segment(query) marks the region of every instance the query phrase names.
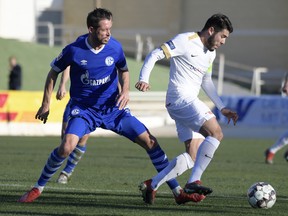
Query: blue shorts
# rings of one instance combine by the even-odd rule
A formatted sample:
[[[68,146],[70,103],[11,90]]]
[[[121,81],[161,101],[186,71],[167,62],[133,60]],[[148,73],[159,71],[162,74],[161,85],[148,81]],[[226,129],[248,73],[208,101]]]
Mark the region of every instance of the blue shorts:
[[[110,130],[129,139],[133,142],[135,142],[135,140],[139,135],[148,130],[145,125],[141,122],[135,117],[131,115],[130,111],[128,108],[121,110],[117,107],[111,107],[103,110],[99,110],[92,108],[87,108],[80,105],[71,103],[69,119],[67,128],[64,134],[74,134],[81,138],[86,134],[88,134],[96,130],[96,128],[101,128],[105,129]]]

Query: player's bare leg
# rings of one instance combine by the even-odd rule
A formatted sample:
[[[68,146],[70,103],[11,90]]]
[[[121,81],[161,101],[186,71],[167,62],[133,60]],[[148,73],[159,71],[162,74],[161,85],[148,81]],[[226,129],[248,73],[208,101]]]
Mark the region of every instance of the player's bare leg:
[[[71,177],[74,170],[81,159],[85,153],[86,149],[86,144],[89,137],[88,133],[79,140],[79,142],[76,147],[73,151],[69,156],[67,160],[66,166],[64,168],[61,172],[56,182],[62,184],[67,184],[70,179],[71,181]]]

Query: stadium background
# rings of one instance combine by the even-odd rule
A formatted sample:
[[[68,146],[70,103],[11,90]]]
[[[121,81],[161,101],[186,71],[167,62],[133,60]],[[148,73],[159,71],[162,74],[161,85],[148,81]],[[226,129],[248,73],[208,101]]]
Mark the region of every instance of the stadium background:
[[[145,39],[151,38],[155,47],[179,32],[200,30],[207,19],[211,14],[219,12],[227,14],[233,22],[235,30],[227,42],[219,51],[226,56],[229,60],[253,67],[267,67],[268,71],[264,77],[263,94],[279,94],[281,79],[288,69],[288,63],[285,58],[288,54],[286,42],[288,34],[287,11],[288,2],[284,0],[277,0],[273,1],[265,0],[260,1],[254,0],[235,1],[223,0],[214,1],[208,0],[180,0],[176,1],[170,0],[147,1],[133,0],[87,0],[83,1],[71,0],[56,1],[48,0],[29,0],[25,1],[7,0],[0,0],[0,37],[7,39],[17,39],[25,42],[27,47],[31,43],[46,41],[38,37],[36,25],[40,22],[49,21],[56,25],[61,26],[60,36],[56,37],[56,45],[50,55],[43,56],[41,64],[35,58],[39,53],[39,47],[30,46],[31,50],[20,53],[17,49],[18,44],[14,41],[6,43],[10,46],[5,46],[6,42],[2,42],[5,52],[0,53],[1,57],[0,102],[0,135],[35,134],[42,135],[59,134],[62,112],[66,103],[53,103],[51,109],[56,109],[58,112],[51,112],[49,124],[44,126],[33,118],[41,102],[42,90],[50,61],[60,49],[60,47],[72,41],[79,35],[87,32],[85,20],[88,12],[95,7],[105,7],[110,9],[114,15],[113,34],[123,43],[124,47],[129,47],[131,42],[127,39],[132,38],[138,33]],[[146,108],[141,110],[132,103],[132,107],[139,115],[144,112],[148,127],[156,127],[160,131],[163,125],[168,126],[172,124],[173,132],[168,133],[175,135],[174,125],[167,115],[163,106],[163,97],[160,92],[153,103],[153,111],[147,117],[147,112],[152,106],[143,103],[139,105]],[[19,61],[23,66],[24,71],[23,90],[29,91],[15,92],[6,91],[8,60],[10,54],[15,54],[19,57]],[[248,84],[237,82],[237,78],[231,84],[229,79],[225,79],[225,84],[235,87],[240,85],[241,92],[229,87],[224,91],[223,96],[229,93],[236,103],[240,100],[246,100],[250,89],[241,88]],[[277,137],[287,125],[279,120],[277,124],[264,125],[265,136]],[[237,77],[241,77],[244,73],[240,70],[227,68],[225,74],[230,71]],[[251,128],[244,125],[240,133],[247,135],[247,131],[256,134],[251,132]],[[260,128],[263,123],[261,119],[252,119]],[[285,105],[277,107],[278,112],[284,113]],[[137,95],[130,101],[144,101]],[[235,129],[228,129],[230,134],[234,134]],[[14,18],[16,16],[21,17],[21,26],[19,20]],[[127,49],[127,56],[134,56]],[[133,62],[138,70],[141,65]],[[162,88],[156,90],[165,91],[165,83]],[[264,97],[255,97],[261,101]],[[19,7],[14,7],[16,1]],[[14,25],[19,26],[15,31]],[[266,113],[260,106],[261,112]],[[263,130],[257,131],[263,134]],[[156,81],[154,86],[158,86]],[[237,132],[239,135],[239,126]]]
[[[279,98],[279,82],[287,69],[287,0],[244,0],[240,1],[232,0],[173,0],[104,0],[100,1],[84,0],[79,1],[69,0],[65,1],[57,0],[0,0],[0,113],[6,117],[5,121],[0,120],[1,159],[0,164],[0,215],[130,215],[145,216],[149,215],[230,216],[252,215],[287,216],[287,210],[287,163],[282,153],[275,157],[274,166],[264,164],[264,150],[271,145],[281,129],[287,129],[287,101]],[[157,193],[157,202],[155,206],[145,206],[137,189],[138,183],[154,175],[156,171],[142,149],[122,137],[90,137],[85,158],[81,162],[68,185],[59,186],[56,182],[58,175],[54,176],[39,200],[29,205],[24,205],[15,201],[30,188],[35,181],[52,148],[60,141],[59,136],[45,136],[55,130],[60,134],[60,120],[66,101],[52,101],[53,110],[46,125],[34,120],[34,115],[41,102],[44,82],[52,58],[61,50],[60,46],[51,47],[36,43],[35,24],[37,19],[51,18],[64,21],[64,13],[70,13],[71,19],[76,19],[83,28],[86,13],[99,4],[104,7],[110,7],[116,17],[114,25],[118,37],[131,38],[130,29],[138,29],[148,33],[147,29],[152,28],[156,31],[163,28],[183,30],[184,23],[178,20],[191,17],[184,22],[188,30],[202,27],[203,22],[211,13],[222,11],[230,16],[236,28],[227,45],[218,51],[225,53],[226,58],[255,67],[260,66],[268,67],[271,77],[262,87],[272,86],[271,81],[275,79],[276,94],[255,96],[242,84],[236,85],[225,80],[223,92],[223,99],[236,106],[241,113],[246,113],[249,106],[253,116],[249,118],[251,126],[226,126],[226,121],[223,125],[225,136],[208,170],[203,177],[203,182],[213,188],[213,194],[202,203],[189,203],[180,206],[176,206],[170,190],[165,184]],[[133,85],[130,105],[136,115],[151,114],[150,123],[160,122],[159,117],[167,114],[163,105],[163,92],[168,68],[158,65],[153,76],[153,97],[147,93],[135,98]],[[250,208],[245,194],[251,184],[260,181],[268,181],[277,190],[277,201],[273,209],[263,210]],[[157,135],[175,136],[175,126],[168,121],[166,125],[150,128],[157,137],[169,159],[183,152],[183,145],[175,138],[170,137],[166,138]],[[18,92],[7,92],[8,57],[15,53],[24,69],[23,90]],[[128,57],[130,71],[137,74],[142,63]],[[180,184],[184,186],[191,172],[187,172],[178,178]],[[26,119],[24,124],[14,121],[7,121],[7,118]],[[248,135],[256,132],[261,139],[249,139]],[[168,33],[160,36],[161,42],[174,33]],[[240,139],[226,137],[230,135],[243,135]],[[42,5],[40,10],[36,12],[36,3]],[[244,71],[235,71],[237,76],[243,75]],[[17,109],[25,114],[13,115]],[[64,22],[63,27],[70,29],[70,24]],[[259,114],[264,115],[263,122],[259,121]],[[136,77],[132,72],[132,86]],[[148,105],[147,99],[154,99]],[[32,135],[33,131],[34,136],[15,136],[18,135]],[[273,67],[270,61],[277,62]],[[165,20],[171,24],[164,25]],[[55,116],[56,124],[52,123]],[[147,110],[140,110],[141,106]]]

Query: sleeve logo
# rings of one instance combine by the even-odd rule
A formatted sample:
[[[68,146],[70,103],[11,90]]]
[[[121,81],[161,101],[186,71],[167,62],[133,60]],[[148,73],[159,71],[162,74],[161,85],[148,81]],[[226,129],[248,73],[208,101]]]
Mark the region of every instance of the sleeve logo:
[[[174,44],[171,40],[167,42],[167,44],[170,48],[171,50],[175,49],[175,45]]]
[[[57,56],[56,61],[58,61],[63,57],[63,53],[62,52]]]

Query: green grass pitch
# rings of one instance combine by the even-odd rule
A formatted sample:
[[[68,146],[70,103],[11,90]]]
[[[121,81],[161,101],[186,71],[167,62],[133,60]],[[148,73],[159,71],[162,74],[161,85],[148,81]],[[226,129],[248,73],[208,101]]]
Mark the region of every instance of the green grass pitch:
[[[137,187],[140,182],[153,176],[155,171],[145,151],[130,141],[122,137],[91,137],[88,143],[87,151],[75,171],[68,185],[59,185],[55,181],[59,174],[59,171],[54,175],[42,194],[35,202],[26,204],[16,202],[37,180],[50,153],[59,143],[60,137],[1,137],[0,148],[0,215],[105,215],[129,216],[165,215],[221,216],[287,215],[288,192],[287,171],[287,163],[284,159],[282,152],[277,154],[273,165],[265,165],[263,151],[275,140],[229,139],[224,139],[216,153],[212,162],[202,177],[203,184],[212,187],[214,191],[201,203],[188,203],[179,207],[175,202],[171,192],[166,184],[159,188],[154,206],[148,206],[143,203]],[[275,189],[277,193],[277,202],[270,210],[254,209],[249,206],[246,197],[246,192],[250,185],[258,181],[265,181],[270,183]],[[175,138],[157,138],[170,159],[184,151],[184,146]],[[183,187],[191,171],[188,171],[177,179]]]

